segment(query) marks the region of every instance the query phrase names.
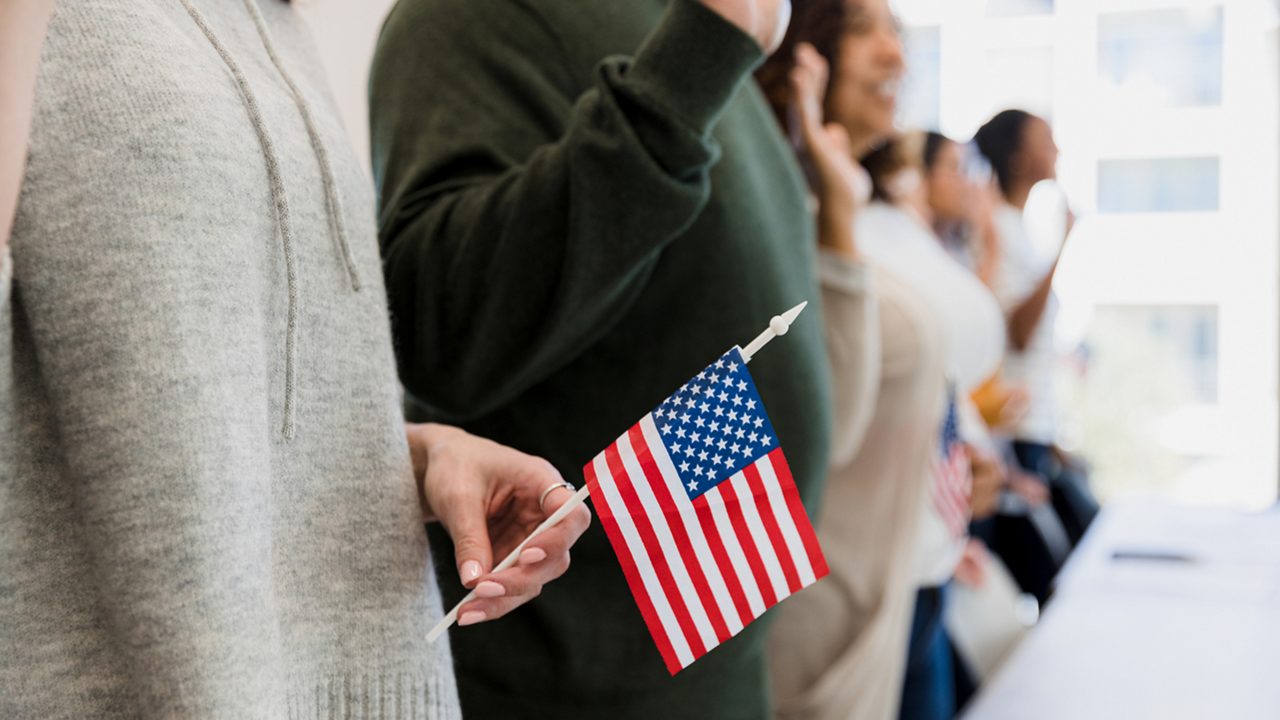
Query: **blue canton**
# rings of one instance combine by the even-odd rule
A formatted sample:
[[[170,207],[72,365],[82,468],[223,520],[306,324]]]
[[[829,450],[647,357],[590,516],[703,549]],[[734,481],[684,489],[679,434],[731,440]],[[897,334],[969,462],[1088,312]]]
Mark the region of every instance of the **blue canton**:
[[[954,384],[949,384],[946,390],[947,396],[947,403],[945,416],[941,427],[940,444],[940,452],[943,458],[949,458],[954,446],[960,444],[961,440],[958,431],[958,417],[956,397],[956,392]]]
[[[767,454],[778,446],[778,440],[739,348],[735,347],[683,386],[653,411],[654,422],[691,501]]]

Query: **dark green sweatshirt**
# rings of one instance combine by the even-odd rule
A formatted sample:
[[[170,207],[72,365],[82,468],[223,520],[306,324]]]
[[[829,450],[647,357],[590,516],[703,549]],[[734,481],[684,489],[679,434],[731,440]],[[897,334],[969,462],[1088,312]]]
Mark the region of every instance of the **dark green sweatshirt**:
[[[379,187],[382,243],[399,364],[410,419],[449,422],[552,461],[568,479],[581,484],[581,465],[726,349],[753,339],[774,315],[806,299],[811,304],[792,331],[758,355],[751,367],[811,515],[823,482],[830,420],[812,232],[801,176],[750,73],[763,59],[753,39],[693,0],[560,0],[400,0],[384,28],[371,76],[374,170]],[[573,567],[536,600],[503,620],[452,630],[451,639],[465,715],[469,718],[764,718],[769,712],[762,619],[673,678],[665,670],[603,531],[596,523],[573,550]],[[451,604],[463,595],[446,536],[433,535],[445,598]]]

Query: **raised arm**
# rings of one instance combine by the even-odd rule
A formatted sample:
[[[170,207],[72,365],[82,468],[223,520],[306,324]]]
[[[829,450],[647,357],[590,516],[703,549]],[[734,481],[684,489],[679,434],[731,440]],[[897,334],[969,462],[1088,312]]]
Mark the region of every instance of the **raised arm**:
[[[715,5],[756,11],[726,22],[731,13],[691,0],[676,0],[633,57],[607,57],[588,78],[580,77],[552,23],[524,3],[488,0],[438,0],[430,3],[402,2],[386,24],[371,78],[374,167],[380,190],[380,222],[386,274],[403,384],[442,419],[458,421],[484,414],[561,368],[610,327],[639,296],[667,244],[679,237],[700,214],[710,194],[709,173],[720,152],[711,134],[716,122],[763,56],[761,37],[775,34],[760,8],[778,8],[777,0],[716,0]]]
[[[1027,298],[1015,307],[1009,315],[1008,322],[1009,341],[1015,350],[1020,352],[1026,349],[1032,338],[1046,309],[1052,290],[1053,281],[1064,250],[1066,242],[1074,226],[1075,215],[1068,208],[1063,237],[1053,263]]]

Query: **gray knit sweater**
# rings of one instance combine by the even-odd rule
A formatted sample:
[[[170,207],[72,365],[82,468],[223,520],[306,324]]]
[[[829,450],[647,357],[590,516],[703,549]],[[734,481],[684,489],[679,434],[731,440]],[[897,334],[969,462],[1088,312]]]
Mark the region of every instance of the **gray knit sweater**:
[[[194,717],[203,718],[451,718],[459,715],[447,644],[426,645],[425,632],[441,614],[411,473],[399,407],[368,181],[349,152],[304,27],[291,6],[272,0],[115,0],[62,0],[53,19],[41,70],[29,165],[12,242],[13,276],[0,299],[0,718]]]

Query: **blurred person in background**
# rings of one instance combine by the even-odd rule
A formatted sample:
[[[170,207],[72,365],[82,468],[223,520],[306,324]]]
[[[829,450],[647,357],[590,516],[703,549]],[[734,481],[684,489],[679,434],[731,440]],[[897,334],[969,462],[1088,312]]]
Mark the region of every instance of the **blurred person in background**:
[[[897,715],[915,590],[914,559],[917,533],[943,408],[944,378],[943,331],[937,311],[900,277],[869,261],[861,249],[865,236],[854,227],[870,195],[870,179],[854,159],[891,134],[903,64],[901,40],[887,3],[882,0],[813,0],[797,4],[792,26],[779,52],[756,75],[807,169],[819,228],[819,265],[835,420],[823,513],[815,519],[831,576],[781,605],[768,641],[776,717],[800,720],[890,720]]]
[[[1058,150],[1048,121],[1021,110],[1011,109],[996,114],[975,133],[974,142],[990,164],[1002,197],[995,214],[1001,254],[994,290],[1005,313],[1008,330],[1008,346],[1002,369],[1006,381],[1024,386],[1028,394],[1028,412],[1012,427],[1013,450],[1021,467],[1042,477],[1049,485],[1055,509],[1073,543],[1078,542],[1099,509],[1089,488],[1083,464],[1057,446],[1058,410],[1054,395],[1054,335],[1059,303],[1051,286],[1074,219],[1069,210],[1062,240],[1053,258],[1038,258],[1022,216],[1033,186],[1043,181],[1055,179]]]
[[[784,37],[786,0],[536,0],[399,0],[385,24],[371,74],[371,123],[374,169],[380,192],[382,244],[407,408],[412,418],[447,420],[547,457],[569,478],[621,432],[730,345],[754,338],[767,319],[804,300],[811,304],[787,335],[752,360],[751,367],[807,508],[816,518],[827,462],[831,414],[816,272],[817,250],[801,172],[751,74]],[[764,650],[767,615],[672,677],[663,663],[603,530],[586,534],[564,583],[496,625],[456,628],[451,633],[463,711],[468,718],[758,718],[771,713]],[[467,591],[450,576],[442,584],[451,603]]]
[[[923,154],[928,201],[933,218],[933,228],[946,249],[959,263],[972,271],[989,287],[995,282],[1000,260],[999,236],[995,224],[994,210],[998,198],[984,163],[979,166],[970,155],[975,152],[935,131],[927,131]]]
[[[1069,550],[1069,540],[1057,515],[1047,503],[1050,496],[1045,482],[1037,475],[1020,467],[1007,440],[1008,432],[1020,422],[1028,409],[1028,390],[997,372],[979,386],[961,406],[973,428],[985,428],[984,437],[970,445],[974,458],[975,505],[971,533],[995,551],[1021,586],[1043,601],[1050,582]],[[950,253],[993,290],[998,281],[1002,255],[1001,239],[995,216],[1004,202],[987,163],[974,144],[962,145],[936,132],[928,132],[924,152],[925,180],[935,230]],[[985,478],[998,483],[996,493],[979,493]],[[962,583],[976,565],[963,563],[957,577]],[[963,701],[965,682],[957,682],[957,694]],[[979,497],[989,498],[991,506],[984,506]]]
[[[955,714],[956,696],[952,647],[943,623],[948,584],[957,571],[988,560],[978,547],[970,543],[967,533],[971,512],[973,469],[984,473],[979,504],[989,508],[994,484],[986,479],[985,457],[975,457],[975,440],[981,441],[986,432],[961,411],[969,393],[996,371],[1004,344],[1004,328],[999,308],[987,287],[946,252],[932,227],[936,216],[930,204],[925,157],[929,136],[918,132],[894,137],[864,156],[861,162],[872,177],[875,201],[859,215],[856,231],[868,257],[904,278],[914,293],[926,301],[940,317],[943,335],[944,371],[947,380],[942,413],[935,426],[929,490],[917,510],[920,516],[914,565],[917,593],[899,716],[905,720],[948,718]]]
[[[973,478],[971,537],[955,574],[957,583],[970,593],[999,593],[1004,607],[1016,602],[1011,579],[990,587],[987,580],[995,573],[1006,573],[987,552],[987,545],[1000,537],[1017,546],[1017,557],[1035,558],[1042,567],[1056,567],[1048,542],[1039,532],[1045,522],[1052,526],[1046,531],[1053,537],[1062,536],[1061,525],[1048,505],[1049,493],[1041,479],[1006,459],[1010,452],[1003,433],[1025,413],[1026,393],[1021,387],[1009,385],[998,371],[969,394],[956,399]],[[993,215],[999,198],[989,173],[974,172],[976,148],[956,142],[937,132],[926,132],[923,153],[924,181],[934,230],[956,260],[979,277],[988,288],[995,282],[1000,256],[999,236]],[[956,706],[961,707],[972,694],[979,676],[970,663],[975,660],[956,652]],[[969,634],[989,632],[1002,638],[1016,636],[1022,627],[1015,616],[980,618],[964,631]],[[966,622],[964,616],[952,616],[953,622]]]

